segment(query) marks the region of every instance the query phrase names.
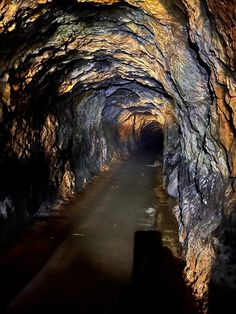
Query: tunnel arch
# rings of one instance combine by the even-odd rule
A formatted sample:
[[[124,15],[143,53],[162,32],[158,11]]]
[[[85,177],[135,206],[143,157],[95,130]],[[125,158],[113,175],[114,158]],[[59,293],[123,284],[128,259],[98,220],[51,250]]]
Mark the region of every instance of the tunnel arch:
[[[47,180],[44,192],[54,196],[50,201],[39,195],[38,207],[49,210],[56,199],[66,197],[81,190],[94,175],[108,166],[111,161],[136,148],[134,138],[139,138],[141,132],[133,132],[133,122],[134,116],[163,120],[164,140],[164,165],[166,189],[179,200],[179,206],[174,209],[179,224],[180,240],[185,251],[187,280],[193,285],[197,299],[205,298],[210,280],[210,267],[214,268],[214,280],[219,284],[224,257],[224,250],[220,250],[219,257],[215,263],[216,248],[228,246],[232,254],[230,240],[225,239],[224,231],[234,237],[234,203],[236,162],[234,104],[235,86],[233,61],[234,53],[232,46],[233,0],[219,8],[213,1],[155,1],[120,1],[116,0],[70,1],[60,4],[56,1],[3,1],[0,5],[3,20],[0,24],[0,67],[1,71],[0,92],[0,114],[2,137],[0,143],[2,168],[9,168],[16,164],[23,168],[38,155],[47,169]],[[2,219],[4,223],[22,210],[14,193],[5,188],[7,169],[3,176],[0,197]],[[26,212],[31,212],[29,200],[24,199]],[[234,284],[225,272],[230,288]],[[151,122],[141,130],[150,128]],[[211,256],[207,261],[205,255]],[[27,182],[26,189],[31,185]],[[191,245],[197,240],[197,245]]]

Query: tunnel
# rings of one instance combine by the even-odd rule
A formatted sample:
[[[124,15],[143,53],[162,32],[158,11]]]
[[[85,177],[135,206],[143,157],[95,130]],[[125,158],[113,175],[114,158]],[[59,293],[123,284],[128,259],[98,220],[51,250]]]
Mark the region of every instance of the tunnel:
[[[93,187],[100,176],[106,181],[118,165],[135,157],[135,163],[144,162],[139,175],[145,177],[146,172],[153,171],[158,181],[153,179],[153,187],[146,186],[142,193],[147,194],[153,189],[163,189],[173,201],[170,210],[176,224],[184,284],[189,288],[197,310],[201,313],[232,313],[236,288],[236,183],[235,98],[236,94],[235,71],[235,0],[216,1],[212,0],[123,0],[35,0],[2,0],[0,4],[0,164],[0,248],[3,261],[27,229],[46,217],[55,217],[55,208],[64,207],[59,212],[66,213],[66,204]],[[125,184],[136,175],[135,168],[127,167],[127,173],[120,168],[120,174],[127,176]],[[153,156],[150,160],[140,156]],[[134,194],[133,199],[138,199],[138,193]]]
[[[154,153],[159,151],[163,151],[164,142],[164,138],[163,131],[161,127],[158,123],[152,122],[143,127],[140,133],[140,135],[138,139],[137,148],[141,150],[146,150],[151,152],[153,151]]]

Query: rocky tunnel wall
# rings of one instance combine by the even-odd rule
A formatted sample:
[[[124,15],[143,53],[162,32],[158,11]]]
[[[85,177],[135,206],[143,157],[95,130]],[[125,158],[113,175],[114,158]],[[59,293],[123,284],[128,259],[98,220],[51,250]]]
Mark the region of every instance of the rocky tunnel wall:
[[[1,217],[3,229],[7,221],[14,221],[12,229],[24,218],[35,212],[48,212],[55,200],[66,197],[81,190],[86,182],[116,159],[135,149],[142,130],[148,125],[158,124],[164,133],[164,180],[167,191],[179,201],[174,211],[179,224],[179,233],[186,265],[185,270],[187,282],[191,284],[196,299],[204,303],[219,291],[233,291],[235,287],[235,168],[235,92],[234,69],[235,40],[234,1],[222,1],[218,5],[214,0],[152,1],[117,0],[71,1],[11,1],[3,0],[0,5],[1,16],[0,25],[0,74],[1,164]]]

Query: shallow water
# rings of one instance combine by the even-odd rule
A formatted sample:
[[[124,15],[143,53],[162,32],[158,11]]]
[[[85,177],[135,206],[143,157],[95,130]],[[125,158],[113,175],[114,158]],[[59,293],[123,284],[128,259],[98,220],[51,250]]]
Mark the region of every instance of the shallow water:
[[[67,215],[65,221],[70,220],[69,226],[63,234],[64,242],[57,241],[57,249],[41,270],[17,296],[7,308],[7,313],[40,313],[44,312],[75,313],[147,313],[158,310],[162,314],[170,310],[176,313],[192,313],[189,295],[182,278],[177,232],[177,225],[170,210],[174,203],[172,199],[166,194],[162,186],[162,170],[161,163],[156,167],[152,166],[157,159],[161,162],[161,156],[151,152],[140,152],[123,161],[119,162],[112,166],[109,172],[103,173],[88,184],[84,192],[67,206]],[[48,240],[43,232],[36,232],[37,236],[43,236],[43,241],[55,241],[61,234],[57,229],[57,223],[54,223],[50,233],[47,228]],[[33,241],[32,237],[35,235],[35,226],[31,231],[30,244],[42,246],[42,242]],[[54,221],[61,217],[64,210],[60,208],[60,212],[55,215]],[[20,255],[16,244],[15,250],[12,254],[13,258]],[[48,222],[37,226],[43,230]],[[63,220],[58,225],[62,230]],[[31,262],[25,261],[25,268]]]

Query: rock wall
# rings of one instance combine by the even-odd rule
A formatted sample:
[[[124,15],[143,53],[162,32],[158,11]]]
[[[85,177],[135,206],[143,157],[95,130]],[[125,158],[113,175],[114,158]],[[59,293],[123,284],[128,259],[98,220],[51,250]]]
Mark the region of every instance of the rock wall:
[[[178,221],[180,238],[186,263],[185,271],[186,279],[204,310],[214,313],[219,306],[226,306],[236,286],[235,249],[236,234],[235,185],[236,158],[235,151],[235,63],[235,5],[234,0],[223,1],[201,0],[165,1],[161,0],[125,1],[114,0],[72,1],[61,2],[54,0],[21,1],[3,0],[0,4],[1,17],[0,24],[0,110],[1,130],[0,147],[2,152],[0,162],[2,176],[0,194],[0,210],[3,229],[7,221],[13,221],[13,230],[24,217],[36,212],[48,212],[55,201],[80,191],[93,175],[104,169],[114,160],[135,149],[143,129],[151,125],[157,129],[162,128],[165,136],[164,161],[165,186],[168,192],[179,200],[174,212]],[[222,296],[218,305],[218,293]]]

